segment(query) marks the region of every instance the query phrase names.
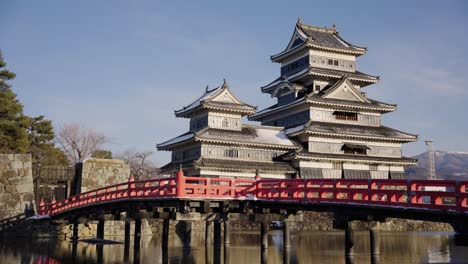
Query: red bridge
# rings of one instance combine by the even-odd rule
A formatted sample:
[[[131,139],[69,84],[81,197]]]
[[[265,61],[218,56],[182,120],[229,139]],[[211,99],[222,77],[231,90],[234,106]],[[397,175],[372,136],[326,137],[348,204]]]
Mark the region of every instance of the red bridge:
[[[75,195],[63,201],[40,205],[39,214],[48,215],[53,219],[73,223],[73,239],[78,239],[78,224],[93,220],[99,220],[97,238],[104,238],[104,220],[125,220],[125,244],[130,240],[130,221],[135,220],[135,245],[139,245],[142,218],[156,218],[163,219],[163,246],[167,245],[170,219],[186,222],[186,232],[190,232],[191,221],[206,221],[206,240],[211,241],[211,227],[214,222],[214,241],[220,241],[221,223],[224,223],[224,240],[225,246],[230,244],[230,228],[229,221],[244,220],[255,221],[261,223],[262,248],[266,248],[268,244],[267,234],[269,225],[272,220],[283,221],[285,255],[290,245],[290,223],[294,221],[303,221],[303,211],[330,212],[334,214],[334,228],[345,229],[345,247],[347,259],[352,256],[354,242],[350,222],[356,220],[369,222],[384,222],[388,218],[396,218],[422,220],[449,223],[465,241],[468,233],[468,181],[423,180],[335,179],[251,179],[235,179],[187,177],[180,170],[176,177],[126,182]],[[378,236],[370,227],[371,252],[378,252]]]
[[[186,177],[180,172],[177,177],[153,179],[142,181],[131,181],[97,189],[70,197],[65,200],[48,204],[41,203],[39,214],[43,215],[58,216],[66,212],[79,210],[84,207],[112,202],[135,200],[181,199],[196,200],[217,200],[264,201],[293,204],[328,204],[332,203],[345,205],[378,206],[403,210],[408,209],[427,209],[437,213],[464,214],[468,211],[468,181],[428,180],[347,179],[268,179],[262,180]]]

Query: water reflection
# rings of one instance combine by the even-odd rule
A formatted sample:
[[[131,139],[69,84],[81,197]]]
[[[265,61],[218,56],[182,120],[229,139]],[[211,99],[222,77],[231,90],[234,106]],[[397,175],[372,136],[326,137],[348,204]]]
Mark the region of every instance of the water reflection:
[[[168,243],[163,243],[159,237],[141,236],[140,251],[133,244],[127,245],[122,244],[112,245],[96,245],[84,243],[73,244],[68,241],[52,240],[20,241],[1,241],[0,246],[0,257],[1,263],[43,264],[76,263],[199,263],[205,264],[220,263],[346,263],[344,252],[344,233],[339,231],[333,232],[323,232],[291,233],[291,240],[292,246],[290,250],[284,251],[281,231],[272,231],[269,236],[269,248],[261,251],[260,244],[260,235],[256,233],[232,233],[230,239],[230,246],[224,247],[221,239],[205,245],[204,233],[193,232],[191,246],[184,246],[184,242],[171,237]],[[466,263],[468,259],[468,247],[456,246],[453,235],[446,233],[379,233],[380,254],[373,256],[370,252],[370,241],[368,232],[355,232],[354,257],[350,260],[355,263]],[[124,237],[116,237],[115,240],[123,241]]]

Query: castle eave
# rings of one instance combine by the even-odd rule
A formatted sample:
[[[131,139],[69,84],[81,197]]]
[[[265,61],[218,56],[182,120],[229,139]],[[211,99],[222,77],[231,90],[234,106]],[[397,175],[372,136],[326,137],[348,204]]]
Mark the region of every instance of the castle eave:
[[[336,154],[320,153],[301,151],[303,152],[297,152],[282,156],[283,160],[308,160],[321,161],[342,162],[357,163],[376,164],[397,165],[406,166],[410,166],[417,165],[418,160],[410,158],[404,157],[399,158],[389,157],[381,157],[361,155],[343,154]]]

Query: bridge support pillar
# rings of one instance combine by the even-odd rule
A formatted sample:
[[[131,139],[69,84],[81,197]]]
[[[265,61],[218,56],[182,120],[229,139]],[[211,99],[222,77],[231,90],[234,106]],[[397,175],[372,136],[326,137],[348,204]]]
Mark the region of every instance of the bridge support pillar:
[[[183,230],[183,246],[185,249],[190,248],[191,240],[192,226],[192,222],[188,221],[184,221]]]
[[[77,243],[79,239],[78,232],[78,230],[79,226],[77,222],[73,223],[73,228],[72,226],[73,230],[72,230],[73,232],[72,237],[71,239],[73,243]]]
[[[105,223],[104,220],[100,219],[97,226],[97,238],[100,239],[104,239],[104,227]]]
[[[370,228],[369,231],[370,244],[371,258],[371,263],[373,264],[377,264],[379,263],[380,255],[380,248],[379,250],[380,239],[378,234],[376,230],[372,228]]]
[[[268,247],[268,232],[269,226],[267,221],[262,221],[261,224],[261,248],[263,249],[267,249]]]
[[[124,243],[124,262],[128,262],[129,258],[129,254],[130,240],[130,223],[129,221],[125,221],[124,230],[125,234]]]
[[[290,230],[290,221],[283,221],[283,236],[284,248],[285,250],[290,249],[291,245]]]
[[[231,230],[230,225],[230,221],[224,221],[224,243],[226,247],[226,245],[229,246],[230,244],[230,236]]]
[[[372,228],[369,231],[370,238],[371,254],[374,255],[378,255],[380,254],[380,250],[379,246],[380,242],[380,238],[376,230]]]
[[[135,219],[134,234],[134,263],[139,263],[140,257],[140,250],[141,232],[141,223],[142,223],[140,218],[136,218],[138,219]]]
[[[354,256],[354,231],[349,223],[345,230],[345,254],[348,264],[348,259],[352,259]],[[353,262],[351,261],[350,261],[351,263]]]
[[[206,221],[205,226],[205,244],[207,245],[212,244],[213,234],[213,221]]]
[[[169,239],[169,233],[170,219],[163,219],[163,223],[162,238],[162,242],[163,246],[167,248]]]
[[[214,259],[214,263],[221,263],[221,222],[219,221],[214,221],[214,240],[213,238],[214,246],[214,253],[213,251]]]

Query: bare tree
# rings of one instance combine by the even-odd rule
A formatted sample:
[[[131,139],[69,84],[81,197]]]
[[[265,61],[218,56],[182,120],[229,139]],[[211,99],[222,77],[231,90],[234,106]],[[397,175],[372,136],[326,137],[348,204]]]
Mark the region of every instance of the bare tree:
[[[61,147],[66,154],[71,163],[74,164],[92,156],[93,153],[103,145],[108,142],[108,138],[103,134],[79,124],[73,123],[68,123],[61,126],[58,133],[56,137],[57,144]]]
[[[152,163],[148,158],[154,153],[151,151],[143,151],[127,150],[116,157],[123,160],[130,165],[130,171],[131,175],[140,180],[145,179],[151,178],[155,177],[159,175],[159,168]]]

